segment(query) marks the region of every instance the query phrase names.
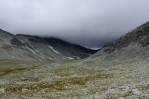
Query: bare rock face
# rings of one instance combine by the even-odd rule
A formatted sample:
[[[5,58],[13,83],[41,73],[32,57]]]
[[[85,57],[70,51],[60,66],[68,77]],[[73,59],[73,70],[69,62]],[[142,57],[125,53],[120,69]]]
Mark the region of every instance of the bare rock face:
[[[24,46],[24,44],[20,42],[17,38],[12,38],[11,41],[12,46],[13,45],[20,46]]]
[[[138,42],[143,46],[141,47],[145,47],[149,45],[149,35],[144,37]]]

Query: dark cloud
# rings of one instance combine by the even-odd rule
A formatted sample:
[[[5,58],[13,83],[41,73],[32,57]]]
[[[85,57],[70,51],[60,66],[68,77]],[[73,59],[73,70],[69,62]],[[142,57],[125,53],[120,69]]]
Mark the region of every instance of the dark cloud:
[[[15,34],[26,34],[44,36],[52,36],[61,38],[70,42],[80,44],[87,47],[101,47],[106,44],[116,39],[131,30],[149,20],[149,15],[148,11],[149,7],[149,1],[147,0],[92,0],[0,0],[0,28]]]

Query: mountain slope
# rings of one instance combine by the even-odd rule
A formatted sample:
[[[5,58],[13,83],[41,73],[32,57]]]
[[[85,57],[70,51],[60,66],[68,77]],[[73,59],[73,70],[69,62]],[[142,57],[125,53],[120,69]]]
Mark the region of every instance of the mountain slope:
[[[112,43],[103,48],[98,52],[94,55],[93,54],[92,58],[94,57],[99,58],[103,61],[114,61],[127,60],[135,58],[140,59],[147,57],[149,57],[149,22],[146,23],[138,27],[132,31],[126,34],[118,39]]]
[[[0,53],[0,59],[8,59],[25,60],[59,60],[76,59],[80,59],[85,58],[95,53],[97,51],[89,49],[88,49],[78,45],[68,43],[68,42],[63,41],[59,39],[53,38],[44,38],[35,36],[23,35],[17,34],[19,35],[14,35],[9,33],[2,30],[0,30]]]
[[[53,99],[149,99],[149,55],[148,51],[149,47],[149,43],[148,39],[149,33],[149,21],[139,27],[118,39],[112,43],[103,48],[97,53],[88,58],[82,60],[74,61],[60,61],[52,62],[46,61],[48,62],[35,61],[37,62],[29,61],[31,62],[26,61],[0,60],[0,94],[2,99],[9,98],[20,98],[27,99],[25,98],[34,99],[39,98],[44,99],[42,98]],[[31,39],[29,41],[23,37],[19,37],[23,43],[25,42],[35,47],[34,43],[41,42],[41,40],[37,40]],[[44,39],[44,43],[56,48],[55,45],[60,46],[59,44],[63,45],[63,43],[56,44],[58,41]],[[14,45],[25,46],[20,43],[16,44],[14,41],[18,40],[13,40]],[[49,42],[52,42],[54,45],[50,45]],[[64,44],[65,46],[68,44]],[[55,51],[59,51],[58,49]]]

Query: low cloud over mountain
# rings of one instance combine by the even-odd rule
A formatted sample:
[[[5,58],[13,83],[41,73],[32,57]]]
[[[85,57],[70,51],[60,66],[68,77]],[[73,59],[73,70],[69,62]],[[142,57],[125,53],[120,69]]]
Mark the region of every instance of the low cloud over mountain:
[[[18,0],[0,0],[0,28],[15,34],[25,34],[43,36],[51,36],[60,38],[70,42],[80,44],[87,47],[93,47],[91,48],[101,47],[114,40],[141,24],[149,20],[149,14],[147,9],[149,9],[149,0],[120,0],[122,1],[116,0],[64,0],[58,1],[60,0],[26,0],[22,1]]]

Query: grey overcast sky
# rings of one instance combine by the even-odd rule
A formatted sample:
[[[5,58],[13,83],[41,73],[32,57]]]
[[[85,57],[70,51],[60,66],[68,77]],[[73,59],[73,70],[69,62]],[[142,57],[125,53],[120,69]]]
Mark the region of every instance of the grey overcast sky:
[[[149,21],[149,0],[0,0],[0,28],[11,33],[16,34],[25,34],[43,36],[50,36],[57,37],[70,42],[79,44],[88,47],[96,48],[101,47],[106,44],[114,40],[128,32],[132,30],[138,26],[148,21]]]

